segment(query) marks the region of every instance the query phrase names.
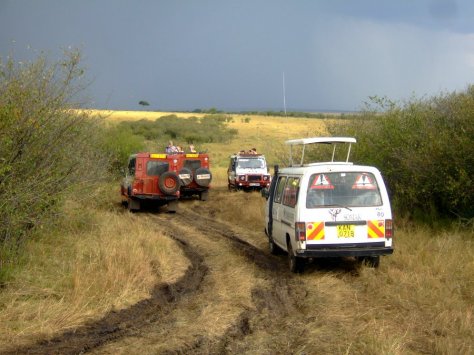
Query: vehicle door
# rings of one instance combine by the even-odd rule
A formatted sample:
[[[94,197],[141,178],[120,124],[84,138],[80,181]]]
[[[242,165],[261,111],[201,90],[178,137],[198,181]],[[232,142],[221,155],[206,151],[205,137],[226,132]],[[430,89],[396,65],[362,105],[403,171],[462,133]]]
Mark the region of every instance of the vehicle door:
[[[287,180],[286,185],[283,192],[282,201],[281,225],[282,229],[281,233],[286,239],[286,235],[288,235],[294,240],[296,216],[296,208],[298,200],[299,189],[300,185],[300,177],[294,176],[290,176]],[[286,243],[286,240],[282,241]]]
[[[234,157],[233,156],[230,160],[230,161],[228,169],[228,179],[229,183],[235,183],[236,173],[236,158]]]
[[[273,230],[272,235],[274,242],[282,247],[286,247],[286,242],[284,242],[284,235],[282,236],[283,229],[282,228],[282,221],[283,207],[282,202],[283,194],[287,179],[287,176],[281,175],[278,178],[277,184],[274,192],[272,213],[273,225]]]

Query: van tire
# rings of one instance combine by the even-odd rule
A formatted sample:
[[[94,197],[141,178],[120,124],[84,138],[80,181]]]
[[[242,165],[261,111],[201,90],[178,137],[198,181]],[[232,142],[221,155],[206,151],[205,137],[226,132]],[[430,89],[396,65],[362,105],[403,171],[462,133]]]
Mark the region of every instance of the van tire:
[[[290,271],[294,273],[302,273],[304,270],[304,259],[299,257],[295,256],[292,248],[291,241],[288,241],[287,245],[288,253],[288,259]]]
[[[174,172],[168,171],[160,175],[158,183],[159,188],[164,194],[169,195],[175,194],[179,189],[180,187],[179,178]]]

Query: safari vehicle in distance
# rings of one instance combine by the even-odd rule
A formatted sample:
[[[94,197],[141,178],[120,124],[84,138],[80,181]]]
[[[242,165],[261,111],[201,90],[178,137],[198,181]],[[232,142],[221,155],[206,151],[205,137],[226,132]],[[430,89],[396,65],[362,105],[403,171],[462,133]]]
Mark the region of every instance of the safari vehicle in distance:
[[[185,154],[177,154],[179,168],[178,168],[180,183],[181,196],[186,196],[199,195],[199,199],[203,201],[207,200],[211,181],[212,181],[212,175],[210,169],[210,163],[208,153],[187,153]]]
[[[151,202],[158,205],[163,205],[168,204],[168,212],[176,212],[178,201],[180,194],[180,183],[178,175],[178,158],[174,155],[143,152],[132,154],[129,158],[125,176],[121,184],[121,189],[122,203],[128,206],[129,211],[135,211],[140,210],[142,202]]]
[[[241,152],[241,153],[231,155],[229,166],[227,171],[228,175],[228,186],[229,190],[235,189],[233,190],[243,189],[247,190],[254,189],[259,190],[269,186],[271,181],[271,176],[268,171],[265,156],[262,154],[250,153],[246,152],[246,153]]]
[[[279,170],[277,165],[271,186],[262,193],[267,199],[265,217],[265,231],[268,237],[270,252],[276,254],[281,250],[288,253],[289,268],[293,272],[303,272],[306,259],[321,257],[356,257],[358,261],[367,263],[369,266],[378,267],[381,255],[392,254],[393,221],[389,198],[381,174],[375,167],[355,165],[349,161],[351,145],[356,142],[356,138],[344,137],[318,137],[290,140],[286,142],[290,147],[290,166]],[[331,161],[326,162],[304,162],[306,147],[312,144],[325,144],[333,145]],[[335,161],[336,146],[341,145],[348,146],[346,161]],[[292,150],[298,146],[301,151],[301,160],[294,164]]]

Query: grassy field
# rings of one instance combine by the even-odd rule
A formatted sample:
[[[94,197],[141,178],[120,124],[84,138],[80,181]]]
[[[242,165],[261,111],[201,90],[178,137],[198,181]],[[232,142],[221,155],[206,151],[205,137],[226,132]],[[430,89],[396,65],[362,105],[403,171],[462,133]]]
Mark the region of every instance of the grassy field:
[[[395,254],[383,259],[379,270],[363,268],[358,277],[328,269],[320,270],[315,268],[294,280],[310,290],[300,307],[318,314],[307,327],[307,342],[301,341],[297,353],[414,354],[423,353],[472,354],[474,341],[474,245],[471,230],[429,230],[396,220]],[[117,182],[105,187],[101,199],[85,206],[72,201],[68,203],[59,222],[50,228],[38,231],[38,236],[28,246],[28,254],[9,285],[4,285],[0,293],[0,350],[13,345],[25,344],[80,325],[91,319],[98,319],[111,310],[125,308],[149,296],[152,288],[157,282],[172,283],[183,273],[189,263],[174,240],[169,238],[149,219],[122,211]],[[226,168],[228,156],[236,151],[253,147],[267,155],[270,165],[285,156],[283,142],[288,139],[325,134],[325,119],[315,119],[250,116],[250,122],[244,122],[247,116],[233,115],[234,121],[229,125],[239,131],[238,137],[229,144],[210,144],[205,147],[210,153],[215,187],[221,189],[208,203],[210,215],[230,225],[237,225],[255,246],[266,248],[266,239],[262,236],[263,220],[262,198],[257,194],[238,193],[227,195],[221,191],[226,185]],[[153,119],[170,113],[143,112],[99,112],[110,122],[145,118]],[[252,340],[264,349],[272,345],[271,335],[265,333],[265,329],[256,329]],[[244,281],[252,268],[245,264],[233,277]],[[227,282],[223,287],[223,299],[232,299],[232,285]],[[224,265],[230,255],[216,253],[211,256]],[[223,322],[215,322],[216,330],[209,322],[209,332],[222,333]],[[247,285],[241,300],[246,308],[251,299]],[[324,334],[325,343],[313,344],[310,337],[320,337]],[[247,209],[257,212],[243,216],[234,212]],[[226,313],[223,303],[219,313]],[[232,312],[237,312],[234,299]],[[191,114],[177,114],[185,118]]]
[[[227,185],[226,172],[230,155],[244,149],[256,148],[258,152],[265,154],[269,167],[282,162],[287,162],[287,148],[283,142],[290,139],[326,135],[326,123],[335,119],[333,114],[324,119],[293,118],[232,114],[233,121],[229,123],[229,128],[238,129],[238,137],[227,144],[217,143],[204,144],[201,148],[210,154],[214,185]],[[107,122],[113,123],[146,119],[154,120],[167,115],[174,114],[181,118],[198,117],[203,117],[204,114],[165,112],[127,111],[91,111],[91,113],[105,118]],[[150,149],[162,151],[165,147],[158,147],[151,145]],[[175,141],[174,144],[185,146],[182,142]]]

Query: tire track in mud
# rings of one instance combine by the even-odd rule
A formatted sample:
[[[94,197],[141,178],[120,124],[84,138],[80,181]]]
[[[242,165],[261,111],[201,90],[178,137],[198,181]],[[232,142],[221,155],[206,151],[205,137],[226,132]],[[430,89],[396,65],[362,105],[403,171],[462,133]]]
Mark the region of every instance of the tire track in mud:
[[[105,344],[127,336],[139,333],[141,328],[158,321],[179,306],[181,300],[185,297],[191,295],[199,290],[202,281],[208,272],[208,268],[202,256],[194,251],[185,240],[170,233],[170,237],[176,240],[191,264],[183,275],[175,284],[157,284],[154,288],[150,298],[143,300],[128,308],[118,311],[111,311],[100,320],[90,322],[76,329],[62,333],[52,338],[39,341],[33,345],[21,347],[1,353],[6,354],[75,354],[88,352]]]
[[[286,265],[280,258],[273,256],[251,244],[241,237],[230,227],[223,223],[192,210],[186,209],[185,212],[179,212],[179,222],[197,229],[209,238],[216,239],[225,239],[230,242],[230,246],[239,254],[246,258],[248,262],[256,265],[269,285],[264,288],[254,287],[252,291],[252,301],[255,309],[244,309],[234,323],[220,339],[208,339],[201,341],[192,348],[188,347],[173,349],[170,353],[236,353],[248,351],[245,339],[253,334],[253,327],[271,329],[276,324],[285,322],[290,314],[298,315],[298,300],[307,295],[307,290],[298,282],[298,287],[293,287],[295,283],[294,275],[289,272]],[[285,329],[279,325],[275,328],[281,328]],[[279,332],[275,329],[274,333]]]
[[[187,240],[183,231],[187,228],[191,228],[206,238],[218,242],[226,241],[232,252],[247,259],[248,263],[255,265],[260,278],[266,281],[264,286],[254,287],[251,292],[252,308],[242,307],[242,311],[222,336],[216,337],[199,335],[179,345],[174,345],[161,352],[170,354],[183,353],[231,353],[248,351],[246,339],[252,336],[255,329],[276,329],[271,333],[277,333],[285,329],[283,324],[289,316],[299,317],[298,302],[308,292],[288,270],[281,258],[273,256],[247,241],[227,225],[203,214],[187,208],[173,215],[147,213],[142,216],[155,220],[163,232],[176,240],[191,264],[183,276],[175,284],[160,284],[155,286],[151,297],[123,310],[110,312],[100,320],[88,323],[74,330],[68,331],[49,339],[43,340],[29,346],[22,347],[4,353],[9,354],[27,353],[32,354],[75,354],[93,351],[100,353],[103,345],[113,343],[128,337],[140,337],[142,332],[154,332],[154,325],[160,323],[161,327],[166,326],[168,332],[179,331],[179,326],[171,313],[183,305],[184,299],[202,294],[212,294],[213,289],[202,289],[203,282],[210,268],[205,253],[194,245],[195,241]]]

